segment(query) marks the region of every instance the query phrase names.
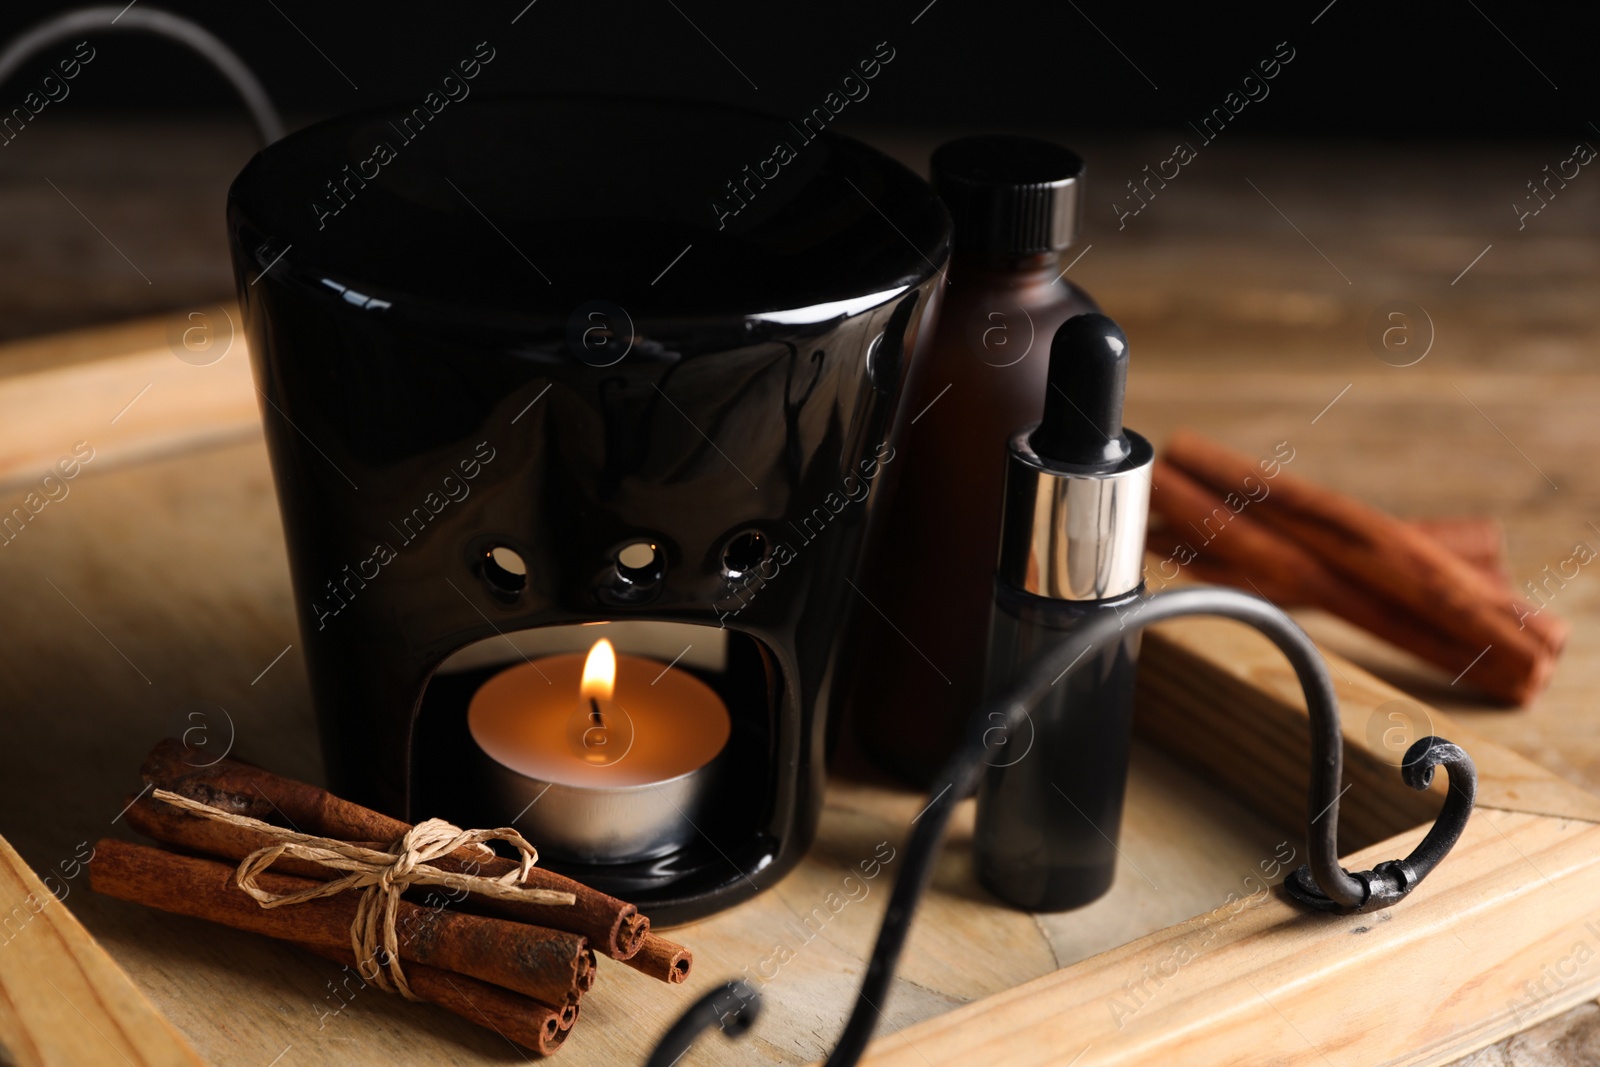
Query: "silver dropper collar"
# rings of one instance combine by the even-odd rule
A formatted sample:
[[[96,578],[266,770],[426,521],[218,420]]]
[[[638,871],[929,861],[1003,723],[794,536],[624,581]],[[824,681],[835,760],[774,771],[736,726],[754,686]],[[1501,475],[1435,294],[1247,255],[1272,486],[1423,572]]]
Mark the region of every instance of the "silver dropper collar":
[[[1130,446],[1128,457],[1109,471],[1079,471],[1067,466],[1049,464],[1035,452],[1029,440],[1038,423],[1020,429],[1009,442],[998,566],[999,577],[1012,586],[1038,596],[1059,600],[1090,601],[1120,596],[1135,591],[1141,584],[1154,450],[1148,441],[1134,431],[1124,431]]]

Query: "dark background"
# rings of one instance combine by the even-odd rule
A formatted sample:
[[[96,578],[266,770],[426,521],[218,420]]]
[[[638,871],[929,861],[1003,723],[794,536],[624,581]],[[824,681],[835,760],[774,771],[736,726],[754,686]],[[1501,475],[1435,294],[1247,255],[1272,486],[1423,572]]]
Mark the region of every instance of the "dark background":
[[[1600,146],[1595,17],[1570,6],[1515,7],[1511,0],[1456,0],[1424,5],[1347,0],[1169,6],[1097,0],[998,3],[988,0],[837,0],[783,5],[711,0],[491,0],[436,4],[325,0],[136,0],[142,12],[163,8],[195,18],[233,48],[264,82],[291,129],[322,117],[399,102],[414,107],[485,40],[497,56],[470,85],[474,96],[499,92],[629,94],[717,101],[799,119],[884,41],[896,56],[832,124],[920,170],[939,141],[973,132],[1033,132],[1074,146],[1090,161],[1088,196],[1074,275],[1126,324],[1211,309],[1224,280],[1250,294],[1292,281],[1244,254],[1219,267],[1213,248],[1279,240],[1323,273],[1292,284],[1385,287],[1400,263],[1421,255],[1446,287],[1494,241],[1494,251],[1468,275],[1520,286],[1518,298],[1548,308],[1550,285],[1575,292],[1572,328],[1588,330],[1593,287],[1559,271],[1591,257],[1600,185],[1580,179],[1523,227],[1519,213],[1540,210],[1531,182],[1572,161],[1576,142]],[[0,341],[227,300],[236,290],[223,221],[228,186],[259,145],[255,127],[229,84],[187,48],[145,33],[96,32],[96,59],[0,155]],[[1193,128],[1267,58],[1292,48],[1295,56],[1207,149]],[[1163,162],[1180,140],[1205,154],[1133,221],[1131,181]],[[8,116],[80,38],[73,36],[0,85],[0,116]],[[73,5],[32,0],[0,0],[0,39],[8,39]],[[603,128],[588,143],[551,146],[557,153],[627,153]],[[1371,308],[1365,293],[1342,311],[1355,335]],[[114,0],[98,18],[107,23],[126,0]],[[1440,234],[1459,239],[1459,247],[1427,244]],[[1246,302],[1246,320],[1266,305]]]
[[[619,4],[579,0],[538,0],[512,25],[527,0],[422,5],[318,0],[165,0],[160,7],[192,16],[219,35],[255,69],[291,123],[422,95],[479,41],[488,40],[499,55],[477,87],[490,90],[626,93],[721,100],[790,117],[809,110],[881,40],[898,52],[865,100],[840,118],[848,124],[955,129],[1185,130],[1285,40],[1296,60],[1271,83],[1271,96],[1244,109],[1237,123],[1251,134],[1333,135],[1401,139],[1431,136],[1598,138],[1593,18],[1556,5],[1515,5],[1506,0],[1466,0],[1436,4],[1369,3],[1358,0],[1164,6],[1084,0],[1005,4],[972,0],[857,0],[762,6],[728,0],[664,0]],[[100,54],[74,88],[78,108],[190,114],[238,107],[226,84],[191,53],[146,35],[102,34],[93,41]],[[8,0],[0,24],[4,38],[74,4]],[[44,73],[43,62],[0,88],[0,110],[9,110]]]

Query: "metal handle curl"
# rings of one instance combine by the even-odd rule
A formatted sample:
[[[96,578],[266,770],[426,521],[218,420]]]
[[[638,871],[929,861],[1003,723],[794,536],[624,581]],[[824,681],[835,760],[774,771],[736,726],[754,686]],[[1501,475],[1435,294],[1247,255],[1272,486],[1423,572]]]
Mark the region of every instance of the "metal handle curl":
[[[1417,740],[1407,751],[1401,766],[1402,779],[1413,789],[1423,791],[1430,787],[1436,766],[1446,766],[1450,786],[1445,803],[1426,835],[1406,858],[1379,863],[1372,871],[1358,872],[1352,876],[1365,890],[1364,899],[1355,905],[1338,903],[1322,891],[1307,866],[1301,866],[1285,881],[1285,889],[1295,901],[1318,910],[1365,912],[1387,909],[1406,895],[1446,856],[1463,832],[1476,799],[1476,771],[1470,757],[1459,746],[1433,735]]]
[[[1476,775],[1470,758],[1458,746],[1432,736],[1412,745],[1401,768],[1403,779],[1414,788],[1428,788],[1435,766],[1447,766],[1451,788],[1443,810],[1419,846],[1406,859],[1379,864],[1375,871],[1351,875],[1338,862],[1337,832],[1344,743],[1336,698],[1320,652],[1305,633],[1279,609],[1264,599],[1230,589],[1203,587],[1164,592],[1141,600],[1124,611],[1100,615],[1075,628],[1072,642],[1061,641],[1035,659],[1005,693],[981,705],[971,718],[964,742],[936,778],[929,803],[915,823],[854,1008],[825,1067],[855,1067],[870,1041],[920,898],[927,887],[955,805],[975,791],[984,768],[985,736],[998,716],[1008,732],[1016,730],[1054,682],[1086,660],[1081,649],[1122,638],[1128,630],[1189,616],[1216,615],[1249,624],[1273,642],[1291,663],[1300,682],[1309,712],[1312,755],[1307,828],[1310,861],[1285,883],[1292,898],[1314,908],[1339,911],[1369,911],[1389,907],[1409,893],[1449,851],[1462,832],[1475,800]],[[701,1033],[718,1024],[732,1037],[746,1029],[759,1005],[759,994],[747,985],[734,993],[733,982],[693,1005],[671,1029],[648,1061],[648,1067],[671,1067]]]

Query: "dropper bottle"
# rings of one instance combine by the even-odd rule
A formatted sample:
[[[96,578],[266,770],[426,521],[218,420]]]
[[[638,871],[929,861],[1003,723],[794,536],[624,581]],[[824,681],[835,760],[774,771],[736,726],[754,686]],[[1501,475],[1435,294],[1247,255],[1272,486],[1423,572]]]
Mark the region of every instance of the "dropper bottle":
[[[1094,312],[1070,318],[1053,336],[1042,421],[1015,432],[1009,443],[985,682],[986,694],[997,695],[1045,648],[1072,638],[1083,621],[1106,612],[1136,613],[1143,593],[1143,560],[1153,448],[1143,437],[1122,427],[1122,416],[1129,354],[1126,336],[1112,319]],[[974,848],[979,878],[997,897],[1029,911],[1057,911],[1086,905],[1108,890],[1113,880],[1129,753],[1138,635],[1130,628],[1123,637],[1081,649],[1090,662],[1060,681],[1020,730],[989,735],[989,765],[978,795]]]

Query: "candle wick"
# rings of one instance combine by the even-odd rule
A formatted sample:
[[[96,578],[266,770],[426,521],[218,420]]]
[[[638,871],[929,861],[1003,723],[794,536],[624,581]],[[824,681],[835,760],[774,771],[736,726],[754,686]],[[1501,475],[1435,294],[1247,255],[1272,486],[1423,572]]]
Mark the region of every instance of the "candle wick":
[[[602,727],[605,725],[603,717],[598,702],[596,698],[590,697],[589,699],[591,719],[595,726]]]

